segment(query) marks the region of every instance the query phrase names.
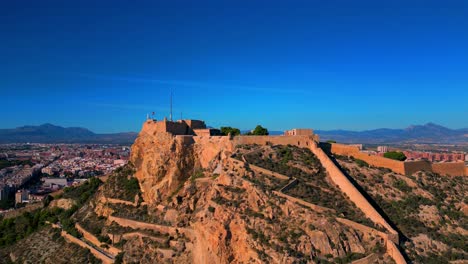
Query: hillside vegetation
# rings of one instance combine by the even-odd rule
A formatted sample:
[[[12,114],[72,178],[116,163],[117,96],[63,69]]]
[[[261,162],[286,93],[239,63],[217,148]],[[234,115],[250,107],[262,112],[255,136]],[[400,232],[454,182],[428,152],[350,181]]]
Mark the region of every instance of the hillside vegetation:
[[[429,172],[419,172],[409,176],[400,175],[392,172],[387,169],[370,167],[354,159],[341,156],[335,156],[342,169],[353,177],[356,181],[372,198],[395,225],[404,237],[405,241],[402,245],[411,260],[417,263],[446,263],[456,260],[466,260],[468,256],[468,219],[467,215],[468,209],[468,200],[466,196],[468,184],[467,177],[448,177]]]

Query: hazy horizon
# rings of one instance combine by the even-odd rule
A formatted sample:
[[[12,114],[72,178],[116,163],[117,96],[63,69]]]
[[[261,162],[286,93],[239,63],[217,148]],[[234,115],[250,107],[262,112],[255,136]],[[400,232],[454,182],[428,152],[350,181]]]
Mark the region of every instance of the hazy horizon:
[[[49,122],[38,124],[27,124],[15,127],[1,128],[0,129],[14,129],[26,126],[36,126],[47,125],[47,124],[61,127],[66,128],[84,128],[89,130],[92,132],[99,134],[122,133],[132,133],[134,132],[138,134],[139,130],[114,131],[110,132],[106,131],[96,131],[86,127],[82,126],[65,126]],[[392,128],[388,127],[377,127],[369,129],[361,130],[344,129],[340,128],[332,129],[325,129],[315,128],[308,126],[294,127],[297,128],[311,128],[315,131],[338,131],[342,130],[343,131],[360,132],[378,129],[405,129],[411,126],[419,126],[417,125],[423,126],[429,124],[441,125],[433,122],[428,122],[421,124],[411,124],[405,127],[396,127]],[[453,130],[468,129],[468,127],[464,127],[454,128],[442,126]],[[279,131],[285,131],[292,128],[279,129],[279,130],[270,129],[267,127],[270,131],[278,132]],[[255,128],[253,127],[251,128],[240,128],[241,131],[247,131]],[[212,127],[209,123],[206,125]]]

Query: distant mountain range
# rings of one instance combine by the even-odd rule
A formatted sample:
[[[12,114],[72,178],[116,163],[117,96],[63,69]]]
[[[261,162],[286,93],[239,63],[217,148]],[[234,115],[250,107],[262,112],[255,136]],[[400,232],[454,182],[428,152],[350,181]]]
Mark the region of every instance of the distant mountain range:
[[[25,126],[12,129],[0,129],[0,143],[77,143],[91,143],[114,144],[132,144],[137,136],[137,133],[133,132],[108,134],[97,134],[85,128],[73,127],[66,128],[50,124],[45,124],[38,126]]]
[[[372,130],[362,131],[332,130],[330,131],[316,130],[315,133],[320,135],[321,141],[334,140],[338,142],[347,143],[387,144],[404,143],[434,143],[453,144],[468,143],[468,128],[460,129],[451,129],[432,123],[428,123],[424,125],[414,125],[404,129],[388,129],[384,128]]]
[[[315,133],[320,135],[321,141],[332,140],[343,143],[387,144],[408,143],[440,143],[457,144],[461,143],[468,144],[468,128],[462,129],[450,129],[433,123],[429,123],[424,125],[417,125],[411,126],[405,129],[388,129],[384,128],[372,130],[362,131],[332,130],[328,131],[322,130],[315,130]],[[66,128],[50,124],[44,124],[39,126],[25,126],[12,129],[0,129],[0,143],[90,143],[113,144],[132,144],[139,133],[133,132],[106,134],[97,134],[85,128],[75,127]],[[270,135],[282,135],[283,131],[270,131]]]

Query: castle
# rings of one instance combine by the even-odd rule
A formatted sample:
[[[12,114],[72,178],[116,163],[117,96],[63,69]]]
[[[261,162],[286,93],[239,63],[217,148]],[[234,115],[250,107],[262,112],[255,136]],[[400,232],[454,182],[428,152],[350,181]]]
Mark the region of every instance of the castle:
[[[205,122],[200,120],[190,120],[190,119],[174,121],[167,120],[167,117],[162,120],[158,121],[154,119],[148,119],[143,126],[147,126],[151,127],[154,132],[163,133],[168,133],[177,136],[220,136],[221,134],[220,130],[212,128],[207,128]]]

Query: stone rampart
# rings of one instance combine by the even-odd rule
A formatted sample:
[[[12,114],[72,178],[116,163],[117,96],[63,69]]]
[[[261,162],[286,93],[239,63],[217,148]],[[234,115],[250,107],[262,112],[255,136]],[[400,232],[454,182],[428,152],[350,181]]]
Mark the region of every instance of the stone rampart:
[[[359,259],[355,261],[351,262],[351,264],[369,264],[378,263],[377,259],[378,259],[379,256],[377,254],[373,253],[361,259]]]
[[[175,235],[178,233],[178,228],[173,227],[154,224],[143,222],[133,220],[129,219],[112,216],[109,216],[109,221],[113,221],[120,225],[125,227],[129,227],[135,229],[147,229],[166,234]]]
[[[365,225],[360,224],[350,220],[342,218],[336,218],[337,221],[343,224],[351,227],[364,233],[369,233],[382,238],[385,243],[389,240],[389,236],[388,234],[373,228],[369,227]]]
[[[309,142],[315,137],[312,136],[235,136],[233,140],[234,145],[242,145],[246,144],[249,145],[256,144],[261,145],[265,145],[269,143],[276,145],[293,145],[301,147],[308,147]]]
[[[72,236],[64,231],[61,231],[61,235],[68,241],[75,244],[79,245],[81,247],[89,249],[92,254],[97,258],[101,260],[104,264],[109,264],[114,263],[114,260],[103,253],[97,250],[93,247],[89,245],[81,240],[77,238]]]
[[[124,200],[112,198],[102,197],[100,200],[101,202],[113,204],[123,204],[132,206],[136,207],[137,205],[137,203]]]
[[[261,174],[270,175],[276,178],[283,180],[289,180],[289,177],[266,169],[250,164],[249,163],[249,168],[255,172]]]
[[[386,248],[387,248],[386,252],[396,263],[397,264],[405,264],[407,263],[404,257],[394,242],[389,240],[386,244]]]
[[[113,221],[120,225],[124,227],[129,227],[133,229],[142,229],[142,230],[146,229],[155,231],[160,233],[167,234],[174,236],[178,234],[182,234],[186,236],[186,237],[190,239],[194,239],[194,234],[192,229],[186,228],[181,228],[148,223],[144,222],[137,221],[129,219],[112,216],[109,216],[108,220],[111,222]]]
[[[448,175],[449,176],[468,176],[465,172],[466,171],[466,167],[464,162],[446,162],[444,163],[433,163],[432,166],[432,171],[441,175],[444,176]]]
[[[366,153],[361,152],[357,146],[346,145],[334,143],[332,143],[330,151],[334,154],[342,155],[347,156],[351,156],[357,159],[360,159],[366,162],[370,165],[377,167],[381,167],[390,169],[395,172],[401,174],[405,175],[405,167],[404,162],[394,160]]]
[[[331,179],[350,199],[365,215],[375,223],[387,229],[392,235],[393,240],[398,243],[398,234],[377,211],[362,194],[341,171],[321,148],[319,148],[311,136],[239,136],[234,138],[235,144],[252,144],[265,145],[268,143],[280,145],[294,145],[300,147],[307,147],[315,154],[328,173]],[[338,144],[338,149],[341,149],[341,155],[346,155],[359,153],[359,149],[357,147],[342,145]],[[393,160],[383,158],[381,159],[389,160],[391,164]],[[402,162],[400,162],[402,167],[403,168]]]
[[[166,242],[166,239],[162,237],[157,237],[140,232],[136,231],[138,232],[132,232],[121,234],[108,234],[109,237],[113,243],[119,243],[122,239],[129,240],[136,237],[141,238],[146,237],[144,238],[149,238],[160,243],[162,243]]]
[[[285,194],[278,191],[273,191],[273,193],[290,201],[294,203],[297,203],[307,207],[313,210],[314,211],[322,213],[327,212],[336,212],[332,209],[323,207],[310,203],[307,202],[301,199],[296,198]]]
[[[98,241],[100,240],[92,234],[90,233],[77,223],[76,222],[75,226],[78,231],[82,234],[85,239],[93,244],[97,247],[101,247],[102,242]],[[114,256],[115,256],[121,252],[122,251],[110,245],[107,246],[110,248],[106,249],[101,249],[108,252]]]
[[[429,161],[421,160],[419,161],[409,161],[403,162],[404,166],[404,171],[405,171],[404,175],[411,175],[416,172],[421,171],[425,171],[429,172],[432,171],[431,163]]]
[[[390,159],[383,157],[361,152],[357,146],[348,145],[333,143],[330,148],[330,151],[334,154],[349,156],[362,160],[373,166],[387,168],[397,173],[404,175],[411,175],[416,172],[423,171],[434,172],[444,176],[448,175],[451,176],[468,176],[468,171],[463,162],[432,163],[423,160],[417,161],[406,161],[404,162]]]
[[[375,223],[387,229],[393,235],[392,239],[398,243],[398,234],[377,211],[369,202],[363,195],[352,183],[341,171],[333,162],[323,150],[317,146],[315,142],[311,142],[310,147],[311,151],[315,154],[327,171],[332,181],[340,188],[342,192],[346,194],[353,203],[371,220]]]
[[[14,218],[21,215],[26,212],[31,212],[35,210],[39,209],[43,207],[43,203],[41,202],[37,202],[35,203],[27,204],[26,206],[18,209],[14,209],[9,211],[7,211],[1,214],[0,215],[2,215],[4,219]]]

